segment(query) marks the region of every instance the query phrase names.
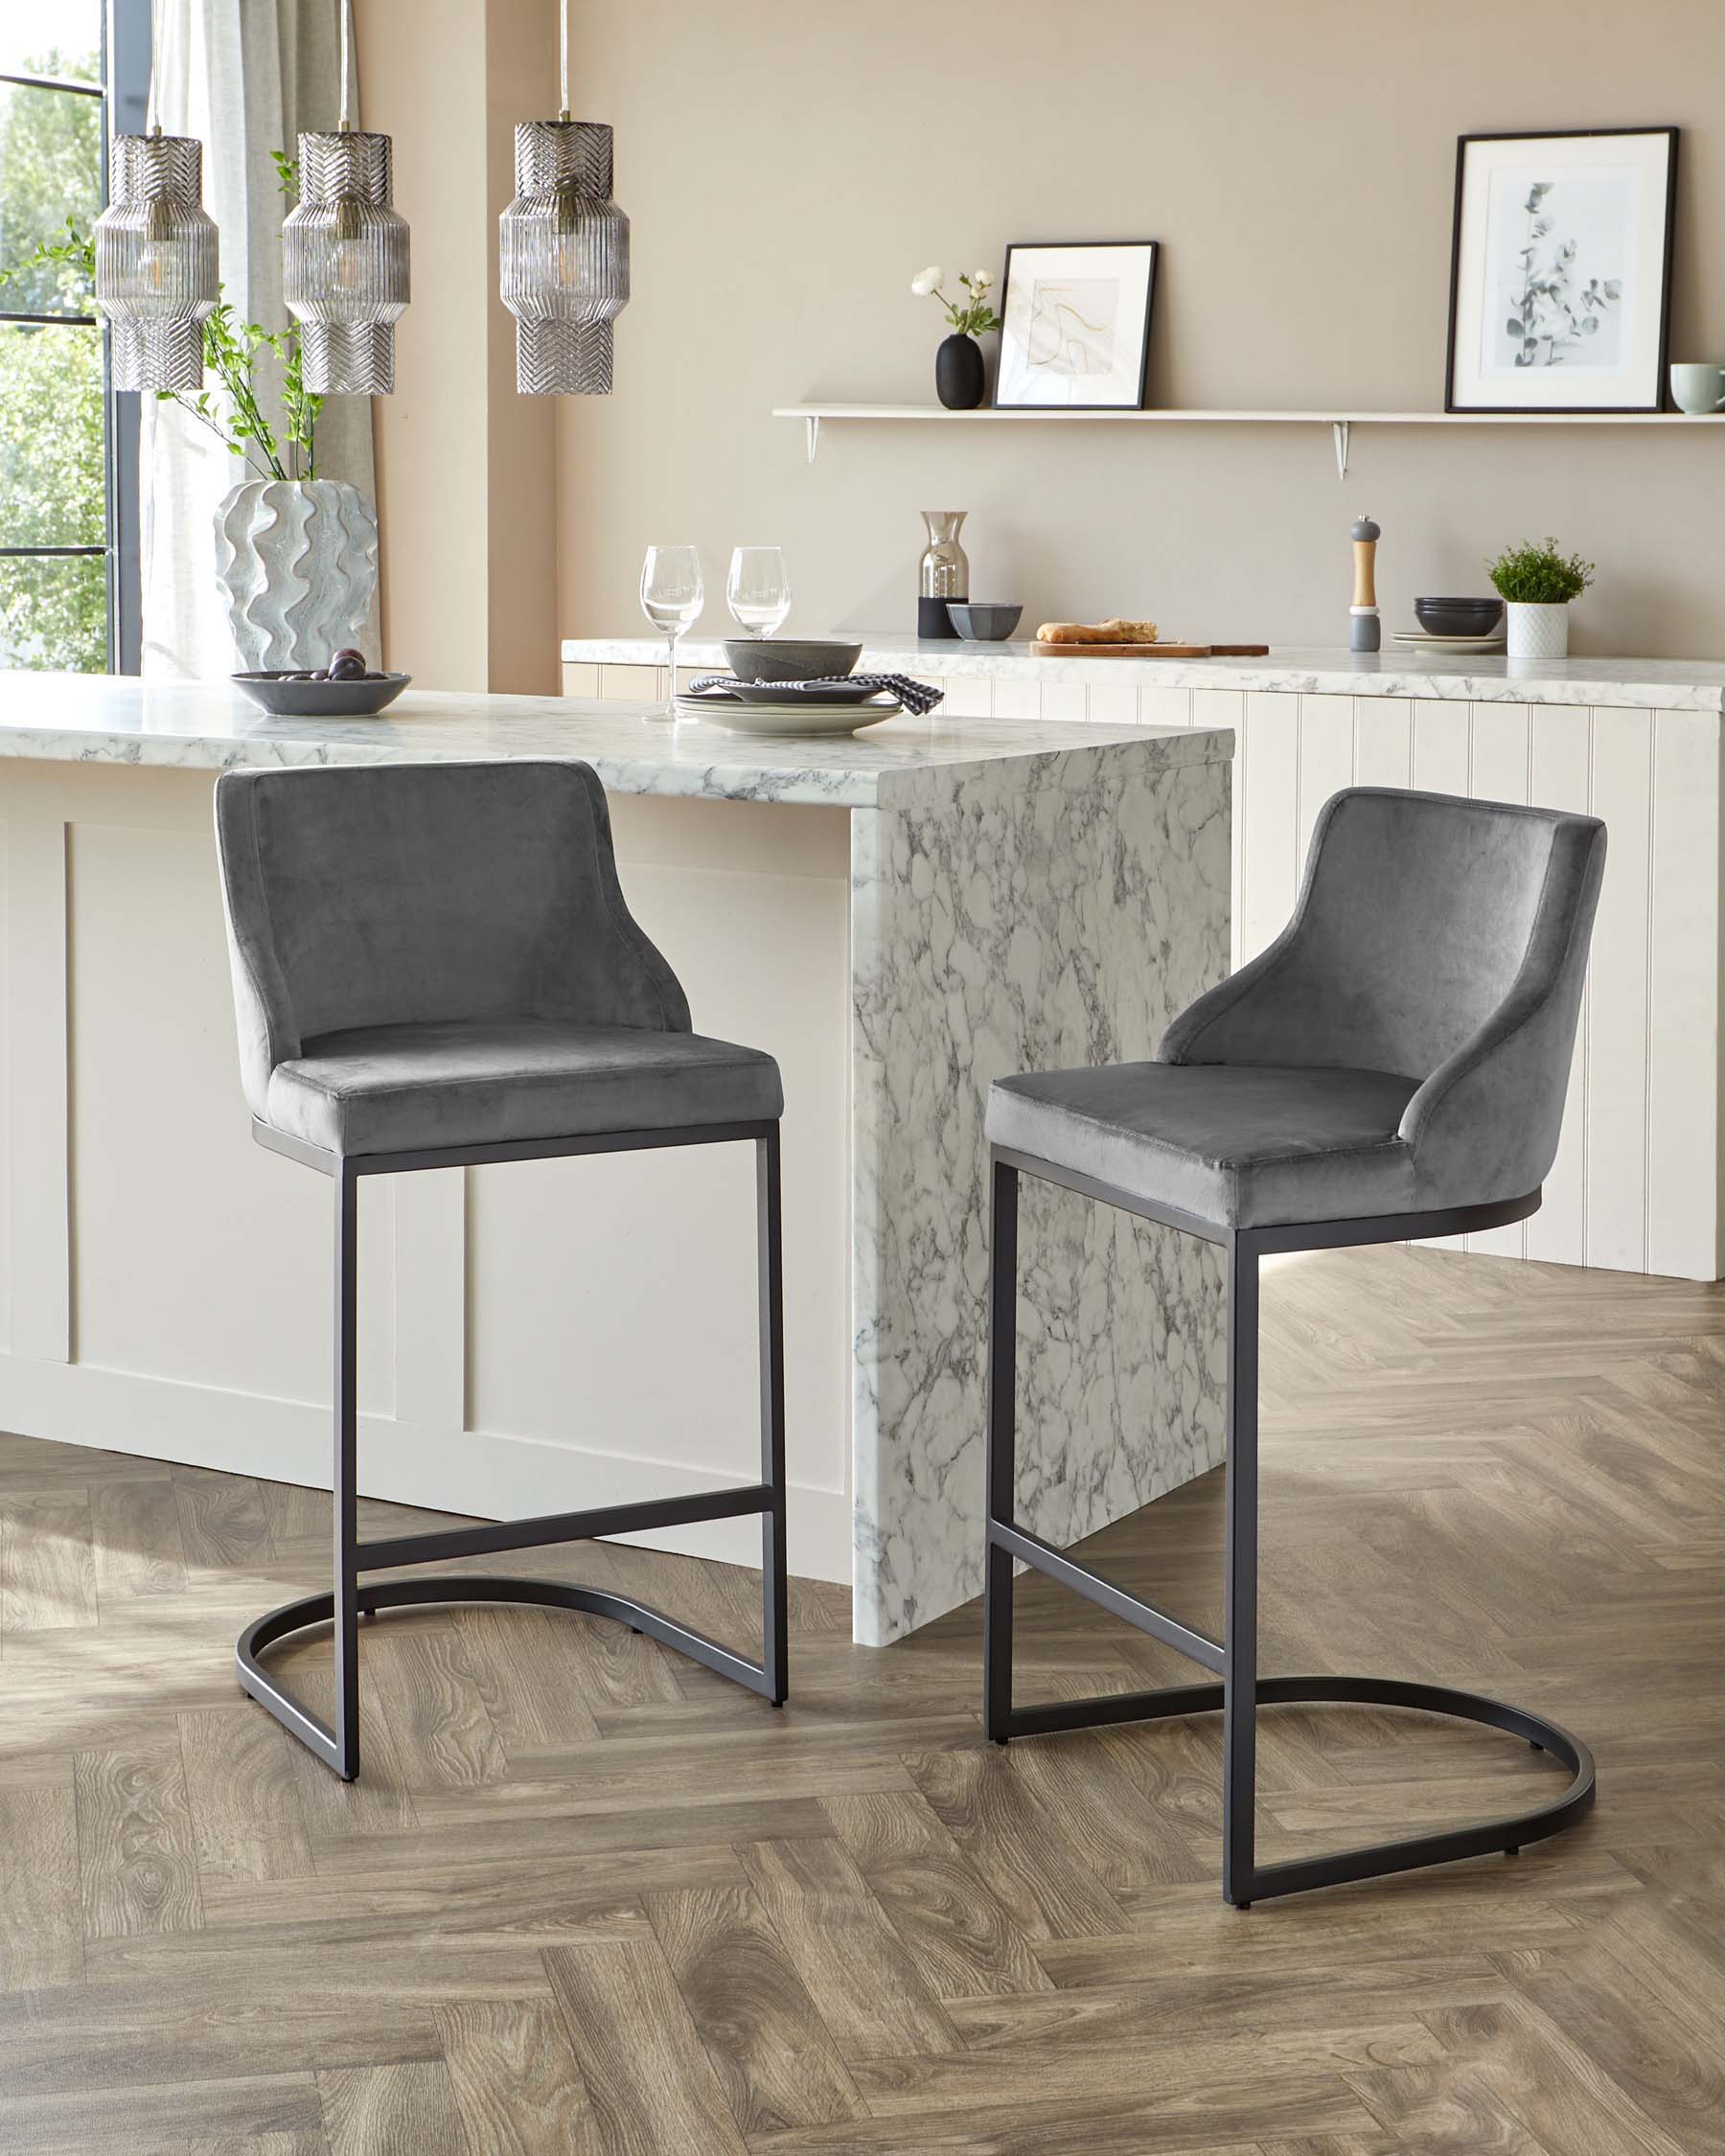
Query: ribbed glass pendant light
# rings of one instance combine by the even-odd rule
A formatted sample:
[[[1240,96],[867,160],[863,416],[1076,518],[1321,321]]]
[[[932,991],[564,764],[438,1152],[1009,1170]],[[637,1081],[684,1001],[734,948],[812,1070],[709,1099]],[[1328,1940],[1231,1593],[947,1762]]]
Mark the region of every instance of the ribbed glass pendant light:
[[[519,123],[516,129],[516,196],[500,218],[500,287],[502,302],[518,321],[518,391],[529,395],[609,394],[612,385],[612,324],[630,293],[629,220],[612,198],[612,129],[606,124],[571,120],[569,106],[569,0],[561,0],[561,110],[558,120]]]
[[[392,204],[392,145],[389,135],[353,130],[351,119],[351,0],[340,0],[340,119],[337,132],[302,132],[298,139],[301,197],[283,228],[284,298],[300,326],[305,386],[312,393],[363,396],[393,393],[395,325],[410,301],[409,229]]]
[[[218,298],[218,231],[201,205],[201,145],[197,140],[162,134],[155,98],[157,29],[152,6],[150,72],[145,135],[115,135],[110,148],[109,202],[94,223],[96,303],[111,323],[110,365],[113,387],[123,390],[196,392],[203,383],[203,325]]]

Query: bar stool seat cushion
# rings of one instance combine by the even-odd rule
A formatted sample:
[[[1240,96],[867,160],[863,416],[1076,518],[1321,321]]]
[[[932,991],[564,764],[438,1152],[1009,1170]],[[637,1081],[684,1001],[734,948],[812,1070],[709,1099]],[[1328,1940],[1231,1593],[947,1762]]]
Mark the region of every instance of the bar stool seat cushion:
[[[1597,818],[1506,804],[1378,789],[1347,789],[1320,811],[1295,914],[1275,941],[1173,1020],[1152,1062],[1008,1077],[992,1087],[986,1130],[992,1143],[1222,1227],[1276,1227],[1488,1205],[1536,1194],[1555,1157],[1606,841]]]
[[[268,1079],[265,1122],[290,1135],[338,1155],[353,1156],[777,1118],[783,1100],[778,1066],[770,1054],[686,1031],[529,1020],[391,1024],[343,1029],[306,1040],[299,1054],[276,1065]]]
[[[1366,1069],[1143,1062],[1010,1076],[993,1084],[989,1097],[986,1133],[991,1142],[1217,1226],[1253,1227],[1360,1217],[1413,1209],[1415,1190],[1413,1149],[1398,1128],[1418,1085],[1409,1078]]]

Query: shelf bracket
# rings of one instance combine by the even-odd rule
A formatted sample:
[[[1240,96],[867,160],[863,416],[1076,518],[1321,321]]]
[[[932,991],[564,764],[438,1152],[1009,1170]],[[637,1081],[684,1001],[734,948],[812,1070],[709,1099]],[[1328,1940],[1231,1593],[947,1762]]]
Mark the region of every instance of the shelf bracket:
[[[1332,429],[1339,481],[1346,478],[1349,449],[1350,422],[1345,419],[1332,421]]]
[[[820,423],[819,414],[805,414],[806,443],[806,451],[807,461],[811,466],[816,461],[819,440]]]

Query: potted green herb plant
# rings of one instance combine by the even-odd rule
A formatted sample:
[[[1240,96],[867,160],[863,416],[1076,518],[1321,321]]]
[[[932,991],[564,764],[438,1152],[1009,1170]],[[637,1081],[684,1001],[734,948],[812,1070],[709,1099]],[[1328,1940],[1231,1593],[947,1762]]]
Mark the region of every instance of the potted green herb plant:
[[[289,671],[324,665],[334,649],[363,646],[377,588],[378,530],[375,507],[356,487],[317,476],[315,429],[323,400],[304,387],[297,324],[276,333],[243,320],[224,297],[204,323],[204,365],[215,383],[194,392],[158,391],[157,401],[176,403],[195,423],[212,431],[245,472],[222,499],[215,522],[217,562],[241,671]],[[20,270],[0,271],[0,286],[28,268],[54,266],[65,300],[87,308],[95,287],[94,237],[67,218],[63,234],[40,244]],[[298,163],[279,150],[271,152],[282,193],[290,207],[298,195]],[[279,422],[271,424],[263,376],[267,357],[280,362]]]
[[[1560,555],[1554,539],[1548,537],[1542,544],[1527,540],[1506,549],[1487,566],[1492,585],[1506,603],[1507,624],[1506,653],[1510,658],[1551,658],[1566,656],[1569,649],[1568,606],[1594,582],[1594,564],[1576,555]]]

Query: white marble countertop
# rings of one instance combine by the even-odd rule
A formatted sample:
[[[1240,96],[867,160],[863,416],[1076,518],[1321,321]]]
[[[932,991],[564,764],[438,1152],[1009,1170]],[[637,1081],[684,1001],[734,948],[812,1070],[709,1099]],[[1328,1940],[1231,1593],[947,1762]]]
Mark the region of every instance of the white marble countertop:
[[[1628,706],[1725,713],[1725,662],[1574,656],[1565,660],[1510,660],[1501,654],[1443,656],[1392,644],[1378,654],[1353,654],[1341,648],[1273,647],[1267,657],[1192,660],[1041,657],[1023,640],[988,644],[920,640],[910,634],[857,632],[863,645],[860,669],[903,672],[918,677],[1011,677],[1081,682],[1113,680],[1178,687],[1575,705]],[[571,663],[663,664],[664,639],[645,636],[565,639],[561,656]],[[722,640],[690,636],[679,646],[679,664],[724,669]]]
[[[627,701],[422,692],[411,687],[379,718],[335,720],[271,718],[229,683],[146,683],[134,677],[0,671],[0,757],[101,762],[194,768],[578,757],[592,764],[605,787],[618,792],[875,807],[906,806],[921,796],[927,781],[997,763],[1075,754],[1126,753],[1153,767],[1228,760],[1233,750],[1230,729],[1133,725],[1074,728],[1060,722],[901,718],[850,739],[768,739],[731,734],[703,722],[670,727],[646,716],[656,705]]]

